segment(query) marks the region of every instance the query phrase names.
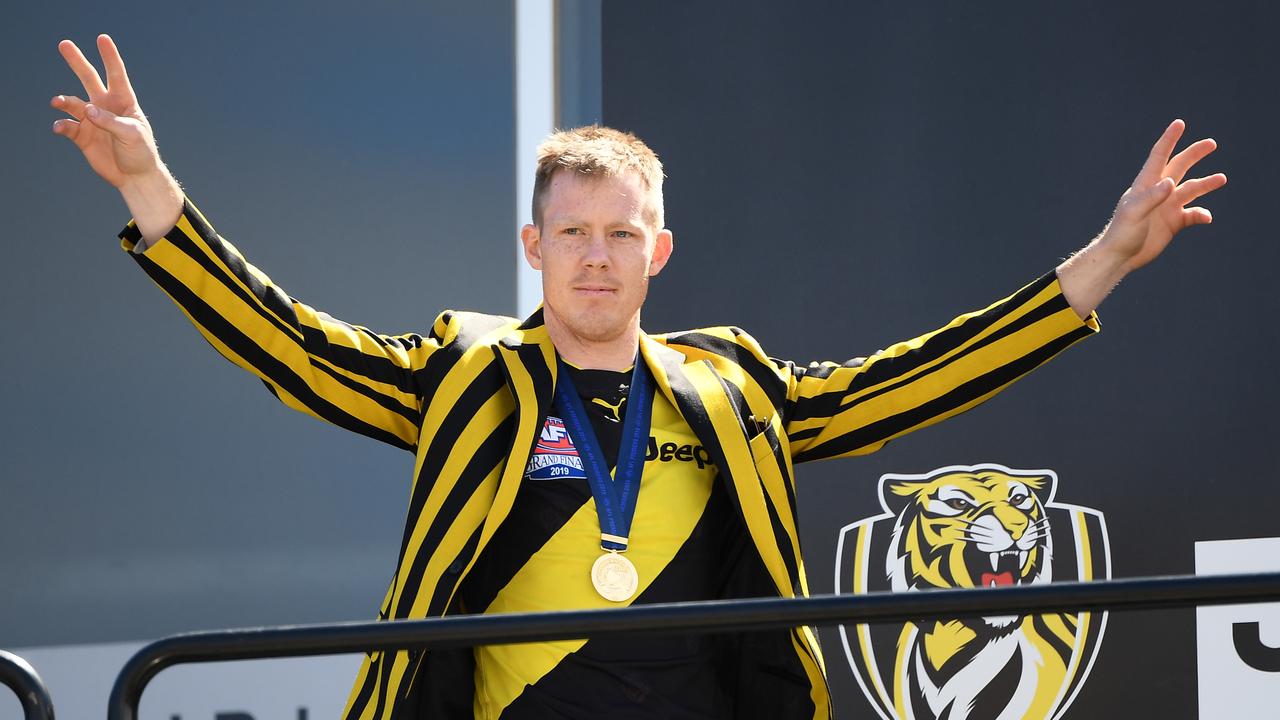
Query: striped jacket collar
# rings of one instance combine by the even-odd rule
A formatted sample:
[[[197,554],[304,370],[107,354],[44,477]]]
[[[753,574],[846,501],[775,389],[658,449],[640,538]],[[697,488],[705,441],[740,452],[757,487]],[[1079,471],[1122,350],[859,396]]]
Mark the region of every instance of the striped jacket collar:
[[[691,358],[657,338],[640,333],[640,353],[658,387],[684,419],[715,462],[735,509],[741,514],[776,586],[783,597],[794,596],[796,585],[785,568],[758,477],[740,402],[736,402],[725,381],[708,360]],[[484,535],[486,541],[509,511],[525,468],[524,458],[530,451],[553,399],[557,365],[555,350],[539,309],[523,323],[509,332],[498,344],[498,356],[517,401],[518,420],[510,457],[522,459],[507,464]]]
[[[691,362],[686,355],[642,331],[640,335],[640,354],[655,381],[657,387],[685,418],[700,439],[705,432],[713,432],[712,427],[698,420],[706,413],[696,412],[691,416],[685,411],[702,405],[697,399],[700,392],[713,392],[718,389],[711,386],[701,387],[691,381],[682,367]],[[537,383],[533,396],[537,398],[537,406],[543,410],[550,407],[557,371],[556,352],[544,321],[543,310],[540,306],[534,313],[500,340],[499,347],[514,354],[527,366],[529,362],[540,364],[545,371],[531,373],[550,381],[545,385]],[[520,389],[512,386],[521,402],[527,399],[520,396]],[[508,382],[513,377],[508,371]]]

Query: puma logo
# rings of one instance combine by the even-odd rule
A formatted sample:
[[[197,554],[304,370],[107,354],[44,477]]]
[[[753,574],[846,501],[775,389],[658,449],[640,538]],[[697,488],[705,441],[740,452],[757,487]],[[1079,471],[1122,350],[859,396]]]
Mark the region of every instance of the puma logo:
[[[600,405],[610,410],[613,414],[613,420],[616,422],[621,422],[621,416],[620,414],[622,405],[626,402],[626,397],[624,397],[619,400],[617,404],[610,404],[599,398],[591,398],[592,403]]]

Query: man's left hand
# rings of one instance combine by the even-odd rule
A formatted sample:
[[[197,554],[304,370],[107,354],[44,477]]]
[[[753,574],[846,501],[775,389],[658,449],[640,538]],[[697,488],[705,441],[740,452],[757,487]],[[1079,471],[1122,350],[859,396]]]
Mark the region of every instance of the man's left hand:
[[[1101,234],[1085,248],[1058,267],[1058,276],[1064,295],[1081,317],[1087,317],[1118,282],[1128,273],[1149,263],[1161,254],[1178,232],[1189,226],[1210,223],[1213,217],[1207,209],[1189,204],[1224,185],[1228,179],[1221,173],[1184,181],[1184,177],[1198,163],[1217,148],[1214,139],[1201,139],[1170,158],[1185,129],[1185,123],[1179,119],[1172,122],[1152,148],[1145,164],[1131,185],[1121,197],[1110,222]]]

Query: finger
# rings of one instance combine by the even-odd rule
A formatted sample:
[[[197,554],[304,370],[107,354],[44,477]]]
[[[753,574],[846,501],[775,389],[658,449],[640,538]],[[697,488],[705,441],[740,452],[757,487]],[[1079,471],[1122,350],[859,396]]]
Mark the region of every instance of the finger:
[[[1193,225],[1210,224],[1213,219],[1210,211],[1202,207],[1193,207],[1183,211],[1182,219],[1185,227]]]
[[[105,88],[97,71],[89,62],[77,46],[71,40],[64,40],[59,43],[59,50],[64,59],[79,79],[91,98],[105,92]]]
[[[121,142],[127,144],[131,144],[141,139],[141,132],[136,120],[122,118],[109,111],[90,103],[85,106],[86,118],[95,126],[104,130]]]
[[[98,47],[103,60],[107,75],[108,88],[131,91],[131,88],[123,60],[113,40],[106,34],[98,35],[97,42]]]
[[[1180,183],[1190,168],[1217,149],[1217,142],[1209,137],[1192,144],[1174,156],[1165,169],[1165,175],[1172,178],[1175,182]]]
[[[78,97],[60,95],[54,97],[51,102],[51,106],[61,110],[77,120],[83,120],[85,111],[86,102]]]
[[[1164,178],[1134,198],[1130,207],[1133,215],[1140,218],[1146,216],[1167,199],[1174,189],[1174,182],[1168,178]]]
[[[1170,156],[1185,128],[1185,123],[1180,119],[1175,119],[1167,128],[1151,149],[1147,160],[1139,174],[1137,184],[1145,185],[1158,182],[1165,174],[1165,169],[1169,161]]]
[[[81,124],[73,120],[59,119],[53,123],[52,130],[55,134],[61,135],[75,141],[78,135]]]
[[[1185,205],[1208,193],[1224,186],[1227,181],[1225,174],[1219,173],[1213,175],[1186,181],[1179,186],[1175,194],[1175,201],[1180,206]]]

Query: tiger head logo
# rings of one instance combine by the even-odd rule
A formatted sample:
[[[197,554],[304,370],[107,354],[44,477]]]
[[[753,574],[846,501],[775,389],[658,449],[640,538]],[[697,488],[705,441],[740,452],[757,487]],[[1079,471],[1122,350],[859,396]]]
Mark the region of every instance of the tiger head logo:
[[[1055,500],[1059,477],[1051,470],[1016,470],[996,463],[945,466],[924,474],[887,474],[880,477],[879,498],[883,513],[851,522],[842,529],[837,549],[835,584],[838,592],[910,592],[944,588],[1002,587],[1110,577],[1110,555],[1103,515],[1096,510]],[[839,628],[849,663],[869,703],[884,720],[996,720],[1004,718],[1060,718],[1086,680],[1105,628],[1106,613],[1048,613],[975,618],[949,617],[894,624],[846,625]]]
[[[893,590],[901,592],[913,589],[995,587],[1049,582],[1052,575],[1052,552],[1050,528],[1044,505],[1051,478],[1040,476],[1016,476],[994,469],[975,472],[949,472],[929,479],[893,482],[887,486],[886,504],[897,517],[886,569]],[[1017,617],[989,617],[984,620],[990,627],[1012,628]]]

